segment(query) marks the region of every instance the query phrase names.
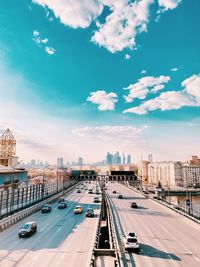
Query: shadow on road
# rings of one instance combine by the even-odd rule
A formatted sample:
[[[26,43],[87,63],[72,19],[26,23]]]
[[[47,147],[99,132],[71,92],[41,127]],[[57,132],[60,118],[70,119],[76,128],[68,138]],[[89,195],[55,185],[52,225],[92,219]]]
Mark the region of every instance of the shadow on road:
[[[159,217],[174,217],[174,216],[168,213],[155,211],[148,210],[145,208],[137,208],[139,209],[134,209],[134,212],[142,215],[158,216]],[[146,210],[145,211],[145,212],[142,211]]]
[[[84,220],[92,219],[94,218],[86,218],[85,215],[87,208],[93,208],[95,213],[95,218],[99,217],[98,216],[95,211],[99,209],[99,204],[87,204],[79,203],[83,208],[83,214],[74,214],[74,210],[75,206],[79,204],[78,202],[68,201],[68,207],[62,211],[57,208],[57,203],[54,204],[53,209],[51,213],[43,214],[39,212],[34,214],[31,219],[26,217],[25,221],[33,220],[37,222],[38,226],[38,231],[30,237],[21,239],[18,238],[18,229],[16,229],[16,233],[14,235],[10,236],[8,240],[3,243],[0,243],[0,250],[6,250],[11,251],[20,250],[35,251],[43,249],[55,249],[59,247],[67,238],[71,234],[76,234],[77,229]],[[13,247],[7,246],[7,243],[11,243],[15,244]],[[43,227],[40,225],[44,225]]]
[[[181,258],[180,258],[174,254],[165,252],[161,250],[157,249],[156,248],[146,244],[141,244],[140,242],[140,255],[156,258],[159,258],[171,260],[181,261]]]

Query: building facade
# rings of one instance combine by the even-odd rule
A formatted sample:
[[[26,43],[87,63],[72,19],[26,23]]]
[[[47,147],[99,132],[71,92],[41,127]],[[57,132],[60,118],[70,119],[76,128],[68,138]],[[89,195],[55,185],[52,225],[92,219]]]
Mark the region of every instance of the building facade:
[[[138,167],[138,176],[141,181],[142,181],[142,184],[146,185],[148,182],[148,166],[150,162],[146,160],[141,160],[143,161],[139,162]]]
[[[183,185],[185,188],[190,187],[200,187],[200,163],[199,166],[187,165],[186,165],[182,167],[183,179]]]
[[[182,165],[182,163],[178,161],[171,161],[167,162],[163,161],[164,162],[153,162],[148,164],[148,183],[149,183],[154,186],[157,186],[159,182],[160,184],[161,182],[162,187],[182,187],[183,185]]]

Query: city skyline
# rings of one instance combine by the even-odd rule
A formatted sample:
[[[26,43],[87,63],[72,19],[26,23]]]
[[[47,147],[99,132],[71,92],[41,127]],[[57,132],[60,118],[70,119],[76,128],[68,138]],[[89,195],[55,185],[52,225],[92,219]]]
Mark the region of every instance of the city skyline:
[[[9,127],[17,141],[17,155],[23,160],[30,161],[34,158],[39,158],[43,161],[54,162],[61,155],[70,162],[81,156],[85,162],[93,162],[102,160],[108,151],[122,151],[126,154],[133,154],[135,163],[142,157],[147,158],[149,153],[153,154],[155,160],[178,160],[185,161],[192,155],[199,154],[200,148],[199,140],[200,124],[200,85],[199,54],[200,38],[198,26],[200,22],[198,13],[200,1],[194,0],[192,4],[186,0],[155,1],[151,0],[134,1],[78,1],[76,19],[68,1],[58,1],[56,5],[46,0],[21,1],[17,3],[10,0],[0,3],[0,103],[1,107],[0,126],[0,135]],[[115,32],[116,27],[121,31]]]

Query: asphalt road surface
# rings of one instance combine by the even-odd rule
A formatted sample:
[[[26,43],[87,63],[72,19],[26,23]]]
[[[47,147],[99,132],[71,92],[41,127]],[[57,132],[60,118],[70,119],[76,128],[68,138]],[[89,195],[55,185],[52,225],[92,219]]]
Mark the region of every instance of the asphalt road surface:
[[[88,190],[81,190],[81,193],[77,193],[76,189],[64,197],[68,200],[68,208],[59,210],[57,207],[59,202],[52,203],[52,212],[45,214],[38,212],[27,218],[1,233],[0,234],[0,267],[81,267],[85,267],[89,265],[96,232],[100,208],[100,204],[93,203],[94,194],[88,194]],[[36,221],[38,226],[38,231],[30,237],[26,238],[18,238],[18,231],[21,225],[29,221]],[[86,218],[85,213],[88,207],[92,207],[95,212],[95,218]],[[74,207],[79,204],[82,205],[84,210],[82,214],[73,214]],[[85,182],[86,188],[96,186],[96,182],[92,182],[91,184]],[[80,189],[83,186],[79,186]]]
[[[119,247],[122,252],[122,262],[125,267],[133,266],[142,267],[200,267],[200,225],[150,199],[146,199],[142,196],[123,186],[118,183],[113,183],[109,182],[106,185],[115,220],[116,230],[119,241]],[[128,232],[136,232],[140,246],[140,250],[139,254],[125,251],[122,240],[122,236]],[[136,202],[139,207],[138,209],[130,209],[130,202]],[[118,199],[118,194],[123,194],[124,199]],[[112,193],[116,190],[117,194]]]

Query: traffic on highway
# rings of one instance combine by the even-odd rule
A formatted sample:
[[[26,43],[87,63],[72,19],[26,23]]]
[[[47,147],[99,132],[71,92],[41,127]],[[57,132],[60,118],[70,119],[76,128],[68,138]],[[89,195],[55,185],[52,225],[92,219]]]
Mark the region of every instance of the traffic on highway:
[[[94,243],[101,203],[94,201],[95,191],[98,186],[96,182],[84,182],[55,202],[45,204],[40,211],[27,218],[8,229],[0,233],[0,266],[5,267],[13,267],[15,266],[24,267],[71,266],[82,267],[90,265],[91,255]],[[88,194],[88,189],[93,189],[94,194]],[[77,190],[81,191],[77,194]]]
[[[142,195],[137,193],[121,184],[108,182],[106,183],[107,193],[113,214],[116,233],[118,241],[121,258],[121,262],[122,266],[157,267],[169,267],[182,266],[186,267],[191,266],[196,267],[200,267],[200,228],[198,224],[192,221],[162,205]]]

